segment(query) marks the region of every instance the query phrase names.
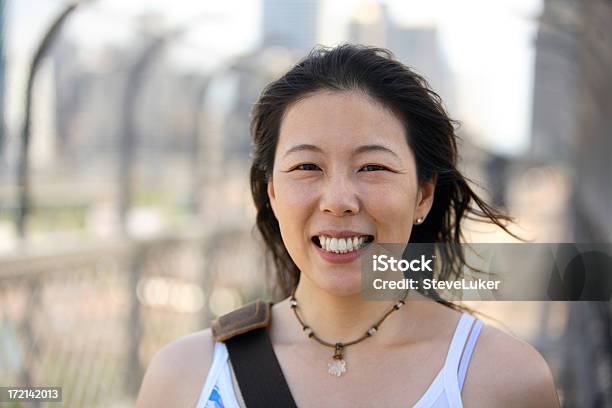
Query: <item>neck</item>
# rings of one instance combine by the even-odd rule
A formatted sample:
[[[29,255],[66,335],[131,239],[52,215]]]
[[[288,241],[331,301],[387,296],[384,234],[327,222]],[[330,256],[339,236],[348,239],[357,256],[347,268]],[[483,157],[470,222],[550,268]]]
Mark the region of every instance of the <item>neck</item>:
[[[374,325],[396,304],[399,299],[392,301],[368,301],[363,299],[361,293],[343,296],[334,295],[316,286],[306,277],[302,277],[296,289],[295,296],[298,302],[297,312],[305,325],[309,326],[319,338],[331,343],[341,342],[345,343],[361,337],[368,329]],[[394,331],[393,326],[399,324],[398,316],[404,308],[400,308],[389,315],[379,327],[380,332],[386,332],[391,335]],[[382,337],[377,333],[376,337]]]

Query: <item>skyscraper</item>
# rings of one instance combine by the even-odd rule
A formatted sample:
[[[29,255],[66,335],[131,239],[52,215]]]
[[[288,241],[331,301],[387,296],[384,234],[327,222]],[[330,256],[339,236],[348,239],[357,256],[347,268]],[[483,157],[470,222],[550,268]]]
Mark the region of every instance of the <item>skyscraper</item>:
[[[383,47],[389,49],[398,60],[414,69],[426,78],[435,91],[441,95],[447,107],[452,111],[454,103],[454,97],[452,73],[441,47],[438,35],[438,29],[434,26],[401,26],[394,21],[386,4],[374,0],[362,4],[353,16],[349,26],[349,38],[351,42],[371,46]]]
[[[540,18],[536,44],[535,78],[534,82],[532,128],[532,157],[537,160],[565,161],[569,159],[571,140],[575,131],[576,94],[578,61],[577,56],[579,44],[579,14],[580,2],[575,0],[545,0],[543,13]]]
[[[319,0],[263,0],[263,46],[277,46],[304,51],[310,50],[317,43],[317,22],[319,6]]]

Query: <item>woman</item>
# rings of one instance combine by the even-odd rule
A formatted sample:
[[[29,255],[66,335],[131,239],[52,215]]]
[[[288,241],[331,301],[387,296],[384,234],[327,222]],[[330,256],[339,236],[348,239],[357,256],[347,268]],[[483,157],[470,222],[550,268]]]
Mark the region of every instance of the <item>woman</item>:
[[[461,221],[469,214],[502,227],[509,218],[494,211],[472,191],[457,169],[457,153],[454,129],[438,98],[423,79],[397,61],[385,50],[346,44],[332,49],[319,48],[264,90],[253,111],[251,130],[255,148],[251,176],[252,191],[257,209],[257,225],[276,265],[279,287],[284,299],[271,307],[267,334],[292,399],[298,407],[344,406],[419,407],[557,407],[558,402],[549,368],[535,348],[490,326],[483,326],[462,308],[447,301],[419,301],[427,298],[413,290],[405,298],[392,301],[365,301],[361,295],[361,274],[359,256],[373,242],[461,242]],[[244,404],[232,360],[230,365],[223,336],[208,329],[178,340],[163,348],[153,359],[143,381],[138,407],[232,407]],[[463,256],[452,249],[442,255],[441,280],[460,276]]]

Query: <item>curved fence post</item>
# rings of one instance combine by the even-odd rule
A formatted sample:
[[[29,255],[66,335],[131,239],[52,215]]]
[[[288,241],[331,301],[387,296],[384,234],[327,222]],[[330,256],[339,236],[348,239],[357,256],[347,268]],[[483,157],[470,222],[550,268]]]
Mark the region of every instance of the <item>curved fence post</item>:
[[[76,2],[66,7],[62,13],[57,17],[46,33],[36,52],[30,67],[27,84],[26,93],[25,116],[22,130],[21,139],[18,172],[18,205],[16,221],[16,227],[18,238],[24,238],[27,231],[27,220],[30,210],[30,193],[29,154],[31,126],[32,95],[35,76],[45,55],[65,21],[74,11],[78,5]]]

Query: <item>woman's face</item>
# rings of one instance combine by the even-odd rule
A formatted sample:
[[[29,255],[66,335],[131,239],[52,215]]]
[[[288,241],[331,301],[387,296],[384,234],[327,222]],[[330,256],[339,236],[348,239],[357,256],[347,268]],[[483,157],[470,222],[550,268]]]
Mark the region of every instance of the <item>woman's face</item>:
[[[268,186],[268,193],[272,208],[279,224],[283,242],[302,275],[320,288],[337,295],[357,294],[361,289],[361,266],[359,258],[370,240],[383,243],[408,243],[414,220],[426,216],[432,205],[434,182],[418,187],[414,156],[408,145],[403,124],[394,114],[361,92],[320,91],[299,101],[288,108],[282,121],[276,150],[272,179]]]

